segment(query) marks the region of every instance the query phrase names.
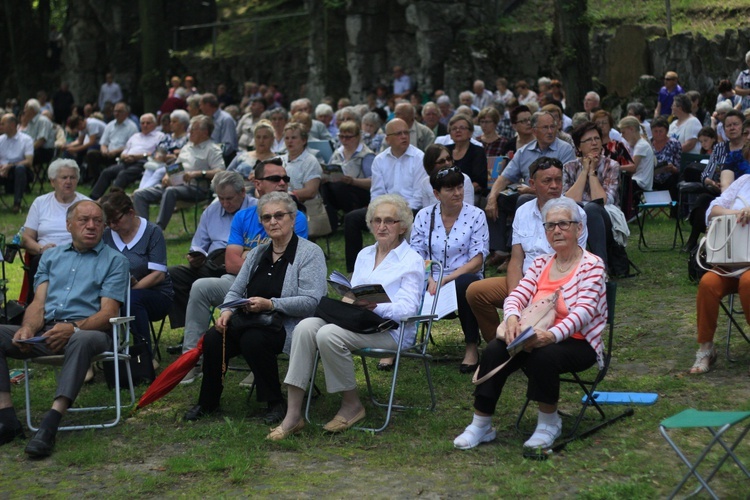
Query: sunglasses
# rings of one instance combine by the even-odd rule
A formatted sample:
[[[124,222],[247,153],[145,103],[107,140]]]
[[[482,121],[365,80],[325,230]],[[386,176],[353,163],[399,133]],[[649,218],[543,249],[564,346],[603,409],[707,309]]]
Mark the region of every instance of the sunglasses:
[[[260,218],[263,223],[270,223],[272,219],[276,220],[278,222],[282,221],[286,215],[291,215],[293,212],[277,212],[273,214],[263,214]]]
[[[540,158],[533,163],[529,168],[529,173],[532,178],[537,171],[545,170],[554,167],[563,170],[563,165],[559,160],[552,158]]]
[[[440,179],[446,176],[451,173],[461,173],[460,169],[456,166],[452,166],[447,168],[442,169],[437,172],[436,177],[438,179]]]
[[[286,183],[290,183],[290,177],[287,175],[282,176],[280,175],[269,175],[271,176],[261,177],[256,177],[256,180],[263,180],[268,181],[274,183],[278,183],[282,181],[282,180]]]

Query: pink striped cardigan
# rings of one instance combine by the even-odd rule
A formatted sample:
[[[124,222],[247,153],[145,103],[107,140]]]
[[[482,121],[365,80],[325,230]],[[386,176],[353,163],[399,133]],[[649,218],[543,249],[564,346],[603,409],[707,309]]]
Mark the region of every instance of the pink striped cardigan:
[[[596,350],[600,370],[603,366],[603,342],[600,334],[605,329],[608,312],[606,296],[605,273],[603,261],[595,255],[585,250],[576,275],[562,287],[563,299],[569,311],[569,315],[549,330],[559,342],[569,337],[576,332],[581,332],[590,345]],[[520,312],[529,305],[537,289],[537,281],[546,265],[552,261],[555,253],[541,256],[535,259],[518,285],[509,295],[504,302],[504,316],[516,315],[520,317]]]

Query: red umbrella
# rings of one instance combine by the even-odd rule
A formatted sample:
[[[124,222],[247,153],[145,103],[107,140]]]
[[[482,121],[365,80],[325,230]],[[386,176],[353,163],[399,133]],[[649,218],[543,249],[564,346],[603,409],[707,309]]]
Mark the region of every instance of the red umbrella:
[[[199,341],[196,347],[184,353],[172,363],[154,380],[138,402],[136,409],[142,408],[169,393],[185,376],[197,363],[201,356],[203,351],[203,335]]]

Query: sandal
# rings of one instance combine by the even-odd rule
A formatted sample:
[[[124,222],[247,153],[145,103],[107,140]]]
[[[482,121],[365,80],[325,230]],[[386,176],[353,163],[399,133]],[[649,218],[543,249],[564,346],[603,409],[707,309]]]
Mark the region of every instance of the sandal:
[[[689,372],[691,374],[703,374],[708,372],[717,359],[717,352],[715,348],[711,348],[710,350],[698,350],[696,353],[696,358],[694,363]]]

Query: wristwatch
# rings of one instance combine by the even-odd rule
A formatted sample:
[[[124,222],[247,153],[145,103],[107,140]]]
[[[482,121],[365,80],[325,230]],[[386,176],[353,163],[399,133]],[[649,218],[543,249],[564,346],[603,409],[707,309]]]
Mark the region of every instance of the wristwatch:
[[[206,174],[207,174],[206,170],[202,170],[201,172],[202,176],[202,178],[206,178]]]
[[[72,321],[69,323],[72,324],[74,328],[74,334],[79,332],[81,330],[76,322]]]

